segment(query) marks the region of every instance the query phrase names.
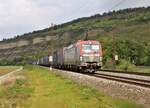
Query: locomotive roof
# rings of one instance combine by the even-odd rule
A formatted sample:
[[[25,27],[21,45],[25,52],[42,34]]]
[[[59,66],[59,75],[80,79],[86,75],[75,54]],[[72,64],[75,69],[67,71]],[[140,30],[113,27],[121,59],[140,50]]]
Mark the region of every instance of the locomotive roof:
[[[99,44],[99,42],[94,40],[80,40],[76,43],[79,44],[77,43],[82,44]]]

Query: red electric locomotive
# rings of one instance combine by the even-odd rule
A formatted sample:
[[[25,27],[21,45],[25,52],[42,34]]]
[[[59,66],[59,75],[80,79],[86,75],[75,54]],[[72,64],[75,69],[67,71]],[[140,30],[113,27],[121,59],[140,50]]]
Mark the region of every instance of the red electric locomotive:
[[[98,69],[101,68],[102,64],[102,49],[101,45],[98,41],[90,40],[79,40],[78,42],[67,47],[61,49],[53,53],[53,66],[58,68],[62,68],[75,70],[87,72],[94,72]]]

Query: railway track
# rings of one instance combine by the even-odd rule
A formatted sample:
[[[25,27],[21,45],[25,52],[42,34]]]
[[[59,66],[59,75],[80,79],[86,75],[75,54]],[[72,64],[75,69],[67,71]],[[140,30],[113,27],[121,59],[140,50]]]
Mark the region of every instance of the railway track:
[[[111,75],[102,73],[96,73],[92,74],[88,74],[88,75],[99,78],[102,78],[115,81],[126,83],[139,86],[143,87],[150,88],[150,80],[146,79],[135,78],[124,76]]]
[[[126,73],[124,72],[120,73],[115,73],[115,75],[114,75],[113,76],[114,72],[110,72],[110,71],[108,72],[97,72],[93,74],[94,73],[90,74],[92,73],[82,73],[80,74],[84,74],[94,77],[106,79],[120,82],[129,84],[143,87],[150,88],[150,77],[149,75],[141,74],[139,75],[138,73],[130,74],[130,72]],[[119,74],[123,74],[124,75],[120,75]],[[75,71],[70,71],[73,72]],[[118,74],[118,75],[117,76],[116,74]]]
[[[125,71],[113,70],[101,69],[100,71],[108,72],[121,73],[128,74],[139,75],[146,76],[150,76],[150,73],[139,72],[135,72]]]
[[[79,73],[82,74],[88,75],[90,76],[100,78],[111,80],[120,82],[134,85],[143,87],[150,88],[150,78],[149,74],[141,73],[135,73],[137,72],[133,73],[127,72],[128,73],[121,71],[121,72],[119,71],[115,72],[117,71],[113,71],[111,72],[110,70],[108,71],[105,70],[105,72],[102,71],[104,70],[97,72],[93,74],[89,73]],[[69,71],[72,72],[76,72],[74,71]],[[68,69],[67,71],[69,72]],[[116,75],[113,75],[114,74]],[[122,75],[119,75],[120,74]]]

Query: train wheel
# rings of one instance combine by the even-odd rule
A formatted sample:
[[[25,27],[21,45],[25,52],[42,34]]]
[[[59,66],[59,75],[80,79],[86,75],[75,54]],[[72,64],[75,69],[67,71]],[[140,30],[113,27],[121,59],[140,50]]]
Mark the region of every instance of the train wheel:
[[[93,70],[92,73],[95,73],[95,70]]]

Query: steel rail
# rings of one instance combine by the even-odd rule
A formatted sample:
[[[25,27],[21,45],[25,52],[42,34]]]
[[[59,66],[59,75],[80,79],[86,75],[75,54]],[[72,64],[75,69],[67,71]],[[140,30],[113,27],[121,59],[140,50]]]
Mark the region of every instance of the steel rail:
[[[143,73],[145,72],[141,73],[143,72],[138,72],[126,71],[113,70],[102,69],[99,71],[110,72],[119,73],[130,74],[135,75],[146,76],[150,76],[150,73]]]
[[[94,77],[106,79],[114,81],[122,82],[123,83],[130,84],[143,87],[150,88],[150,80],[146,80],[138,78],[131,78],[123,76],[112,75],[100,73],[81,73],[81,72],[78,74],[82,74]],[[68,70],[67,71],[68,72],[74,72],[76,71],[72,71]],[[130,75],[131,74],[129,71],[128,73],[124,73]],[[133,74],[136,75],[143,76],[143,74],[141,75],[137,74]],[[55,70],[61,70],[60,68]],[[63,71],[66,71],[66,70],[62,70]],[[115,71],[112,72],[113,74],[114,72]],[[110,70],[108,71],[111,72]]]
[[[125,83],[131,84],[144,87],[149,88],[150,88],[150,81],[149,80],[145,80],[133,78],[124,77],[113,75],[107,75],[109,74],[105,75],[107,74],[96,73],[94,74],[86,74],[88,75],[99,78],[104,78],[105,79],[112,80]]]

